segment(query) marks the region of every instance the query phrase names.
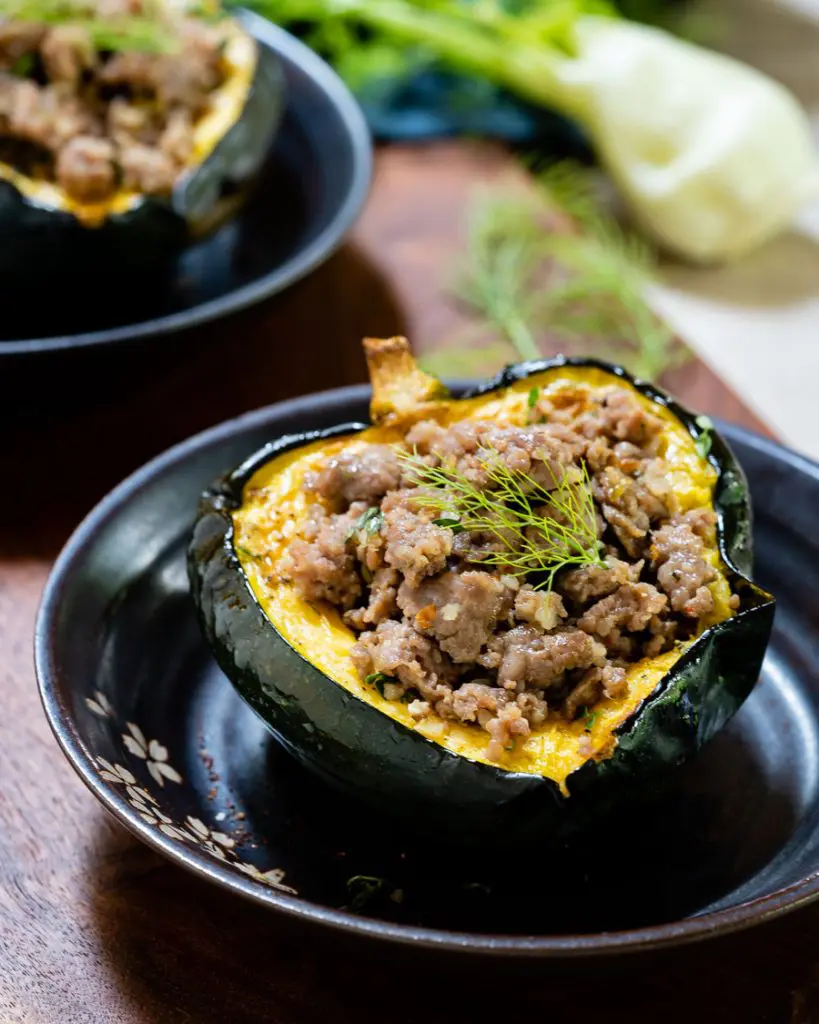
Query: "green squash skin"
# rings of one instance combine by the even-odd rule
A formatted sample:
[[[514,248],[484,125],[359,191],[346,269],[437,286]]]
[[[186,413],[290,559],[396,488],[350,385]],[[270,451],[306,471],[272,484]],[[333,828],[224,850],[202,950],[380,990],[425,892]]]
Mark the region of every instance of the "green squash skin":
[[[284,106],[284,74],[277,54],[259,41],[256,72],[242,112],[204,161],[183,174],[170,197],[143,196],[129,211],[112,215],[98,226],[87,227],[68,211],[49,208],[20,193],[12,183],[0,179],[0,274],[7,289],[22,288],[40,293],[45,284],[64,287],[67,280],[75,280],[86,289],[117,282],[126,289],[130,286],[129,275],[160,276],[186,245],[219,226],[222,205],[227,215],[234,213],[239,199],[247,196],[262,167],[279,126]],[[252,36],[253,16],[239,15],[243,28]],[[223,195],[235,196],[237,201],[225,205]]]
[[[456,755],[387,716],[324,675],[281,637],[260,607],[234,551],[231,511],[239,507],[245,483],[268,459],[316,440],[360,431],[367,425],[353,422],[315,433],[284,437],[262,449],[203,494],[188,553],[189,579],[201,625],[221,668],[289,752],[306,767],[340,789],[415,830],[466,845],[515,846],[555,841],[592,826],[627,799],[642,798],[660,788],[670,769],[688,759],[730,720],[756,684],[773,623],[774,599],[746,578],[752,561],[749,496],[744,475],[726,443],[715,434],[709,459],[720,474],[714,493],[721,553],[743,603],[738,614],[703,633],[617,732],[618,743],[610,759],[587,763],[568,777],[569,798],[563,797],[554,781],[539,776],[510,772]],[[546,369],[568,365],[598,367],[635,384],[642,393],[671,409],[695,437],[700,431],[694,416],[657,388],[633,380],[626,372],[594,360],[562,359],[517,365],[463,398],[491,392]]]

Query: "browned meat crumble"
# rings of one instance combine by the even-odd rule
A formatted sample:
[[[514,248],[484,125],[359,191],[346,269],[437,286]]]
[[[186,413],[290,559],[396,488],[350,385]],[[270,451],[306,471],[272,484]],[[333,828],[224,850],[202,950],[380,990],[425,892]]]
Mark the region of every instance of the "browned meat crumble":
[[[330,601],[359,635],[351,656],[362,678],[376,674],[386,698],[404,701],[415,720],[434,714],[442,719],[474,724],[489,733],[487,755],[495,760],[553,715],[574,719],[602,698],[623,695],[628,665],[670,649],[677,640],[692,637],[715,603],[708,585],[718,575],[704,555],[715,539],[715,517],[709,508],[675,515],[669,507],[669,467],[659,454],[663,422],[646,410],[630,392],[614,387],[592,395],[584,391],[538,400],[536,424],[524,427],[501,426],[491,421],[462,421],[447,428],[431,420],[413,424],[401,446],[375,444],[347,448],[305,479],[304,489],[312,500],[307,523],[284,557],[284,571],[307,601]],[[525,473],[548,491],[573,467],[585,466],[594,501],[595,531],[602,546],[602,563],[559,572],[551,589],[539,589],[536,580],[481,561],[499,545],[493,533],[457,532],[435,520],[441,514],[419,501],[420,490],[400,457],[401,449],[421,456],[429,466],[449,465],[478,489],[495,487],[487,471],[489,453],[512,473]]]
[[[25,174],[57,183],[71,199],[84,204],[103,203],[121,188],[145,194],[168,194],[193,153],[195,125],[208,108],[211,93],[224,82],[223,52],[224,34],[221,27],[188,17],[176,17],[172,25],[176,44],[172,52],[97,52],[88,31],[80,24],[46,26],[0,18],[0,158]],[[100,18],[141,14],[143,0],[95,0]]]

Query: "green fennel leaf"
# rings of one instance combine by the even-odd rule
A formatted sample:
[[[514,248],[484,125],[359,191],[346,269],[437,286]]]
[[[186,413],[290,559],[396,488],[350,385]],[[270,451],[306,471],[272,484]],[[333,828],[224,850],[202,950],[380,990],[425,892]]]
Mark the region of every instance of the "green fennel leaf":
[[[706,459],[711,451],[713,440],[713,433],[714,427],[713,423],[709,417],[704,415],[698,415],[695,422],[701,431],[695,440],[695,447],[701,458]]]
[[[626,366],[637,376],[651,381],[688,358],[689,352],[675,339],[669,327],[654,314],[642,296],[654,273],[654,253],[641,238],[623,231],[595,197],[589,172],[569,163],[559,163],[537,174],[535,191],[529,195],[485,194],[473,205],[467,234],[467,252],[454,292],[478,318],[510,344],[522,360],[539,356],[539,338],[557,335],[574,351],[611,359]],[[566,231],[566,217],[576,230]]]
[[[538,359],[543,339],[559,340],[571,350],[619,361],[639,377],[653,380],[688,358],[688,352],[647,305],[642,295],[654,272],[654,252],[638,236],[621,230],[596,199],[589,172],[567,162],[538,172],[536,193],[529,197],[495,191],[475,206],[470,217],[465,258],[452,286],[457,298],[522,360]],[[283,27],[310,25],[308,38],[359,91],[371,83],[398,82],[425,66],[440,67],[501,86],[538,105],[561,111],[565,90],[561,79],[566,57],[574,53],[577,21],[586,14],[617,16],[617,9],[606,0],[476,0],[246,0],[246,4]],[[452,361],[456,354],[448,350],[441,360]]]
[[[383,524],[383,514],[379,507],[369,507],[358,519],[351,528],[347,535],[346,540],[350,540],[358,533],[362,531],[367,535],[374,535],[380,532]]]
[[[364,682],[369,685],[375,686],[381,696],[384,697],[384,683],[395,683],[399,682],[396,678],[385,674],[381,672],[376,672],[370,674],[365,677]]]
[[[401,451],[397,453],[419,490],[414,502],[438,512],[441,519],[456,520],[463,530],[491,540],[491,545],[481,544],[469,557],[474,563],[498,566],[511,575],[536,574],[535,587],[551,588],[557,573],[570,566],[601,565],[595,509],[588,470],[585,465],[568,467],[559,478],[553,474],[553,486],[547,489],[527,473],[510,470],[492,447],[479,450],[489,482],[479,489],[452,464],[430,466],[419,456]]]
[[[464,531],[464,528],[458,519],[443,517],[432,520],[433,524],[441,527],[450,528],[454,534],[456,534]]]
[[[10,70],[13,75],[21,77],[27,77],[33,72],[35,65],[35,57],[31,54],[22,54],[12,65]]]
[[[108,51],[124,51],[129,50],[160,53],[174,52],[178,45],[177,33],[164,5],[150,1],[143,3],[142,13],[100,17],[97,10],[97,4],[91,0],[4,0],[2,16],[8,19],[37,22],[47,25],[76,25],[85,29],[96,49]]]

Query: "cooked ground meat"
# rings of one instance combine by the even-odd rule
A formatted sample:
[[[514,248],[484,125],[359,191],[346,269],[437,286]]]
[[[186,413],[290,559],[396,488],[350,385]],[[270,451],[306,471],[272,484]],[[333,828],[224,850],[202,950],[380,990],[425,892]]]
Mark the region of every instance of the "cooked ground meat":
[[[288,573],[304,596],[311,601],[325,600],[344,609],[350,609],[362,592],[361,580],[358,574],[356,560],[350,544],[350,536],[358,518],[367,507],[362,504],[352,505],[348,513],[327,515],[320,505],[312,505],[302,538],[292,541],[283,569]]]
[[[512,593],[499,578],[482,571],[468,571],[460,574],[445,572],[414,587],[407,579],[399,588],[397,598],[398,607],[419,631],[435,638],[441,648],[457,663],[476,662],[482,649],[491,639],[498,621],[512,606]]]
[[[621,695],[626,686],[626,671],[624,667],[610,664],[601,667],[594,667],[587,670],[565,699],[562,706],[563,712],[568,719],[574,719],[583,708],[588,709],[594,706],[603,695],[610,698],[615,698]]]
[[[92,203],[104,199],[116,185],[116,172],[114,164],[115,153],[113,144],[108,140],[80,134],[68,142],[60,151],[57,158],[56,175],[58,183],[70,194],[84,202]]]
[[[350,609],[344,613],[344,621],[355,630],[362,631],[392,617],[398,609],[397,596],[399,573],[395,569],[384,567],[376,571],[369,586],[368,603],[365,607]]]
[[[528,685],[540,688],[548,687],[570,670],[605,664],[606,648],[587,633],[579,629],[569,628],[564,631],[547,634],[532,625],[516,627],[494,638],[487,647],[487,653],[480,658],[480,664],[497,669],[498,678],[501,684],[523,688]]]
[[[176,48],[173,52],[96,52],[88,31],[79,24],[63,24],[50,27],[0,18],[0,141],[23,142],[39,147],[44,156],[32,168],[20,167],[25,172],[51,177],[78,203],[98,203],[113,195],[119,186],[147,194],[169,194],[193,154],[195,122],[210,108],[212,93],[224,82],[223,29],[192,17],[167,15],[162,30],[175,34]],[[98,18],[140,13],[140,5],[132,0],[95,0]]]
[[[648,628],[649,635],[643,646],[643,653],[644,657],[650,658],[670,650],[676,639],[679,623],[674,619],[655,616],[650,620]]]
[[[171,191],[178,175],[178,168],[170,157],[158,149],[135,143],[120,147],[119,156],[123,188],[130,191],[148,194],[163,194]]]
[[[478,487],[488,487],[490,480],[488,469],[496,460],[516,473],[529,475],[538,484],[548,490],[554,488],[562,478],[564,470],[573,462],[574,452],[568,445],[552,436],[547,430],[539,426],[525,428],[503,427],[490,421],[475,420],[459,422],[446,429],[433,421],[422,421],[410,429],[407,435],[407,444],[423,455],[430,456],[432,462],[452,463],[463,477]]]
[[[593,393],[584,388],[565,388],[558,394],[543,394],[535,405],[536,414],[548,423],[553,430],[557,427],[574,435],[591,441],[600,437],[616,442],[623,441],[629,442],[643,452],[653,452],[656,440],[662,431],[662,421],[647,410],[632,392],[612,386]]]
[[[434,524],[435,512],[418,504],[417,495],[413,490],[391,491],[382,502],[383,524],[382,532],[386,542],[385,560],[402,573],[410,584],[417,585],[423,577],[433,575],[443,570],[451,552],[453,535],[451,530]]]
[[[446,681],[454,676],[449,660],[432,641],[422,635],[409,624],[392,620],[387,620],[380,623],[374,631],[363,633],[352,651],[352,660],[363,677],[371,673],[381,673],[394,677],[406,688],[414,688],[427,700],[437,701],[446,695],[451,696],[451,688]]]
[[[8,111],[5,129],[11,136],[34,144],[58,156],[61,149],[77,136],[82,134],[99,135],[99,122],[94,112],[86,108],[65,86],[57,85],[40,87],[34,82],[16,79],[12,76],[6,76],[0,80],[4,93],[2,105]]]
[[[603,395],[600,405],[599,420],[602,432],[609,437],[630,443],[643,449],[651,445],[662,430],[662,420],[647,411],[633,394],[622,389],[610,388]]]
[[[705,549],[703,534],[713,527],[713,518],[708,522],[707,510],[696,510],[674,518],[652,534],[651,557],[657,572],[658,582],[670,599],[673,610],[693,618],[702,618],[713,609],[713,596],[706,584],[716,579],[716,571],[703,557]]]
[[[46,32],[45,26],[33,22],[13,21],[0,19],[0,69],[11,69],[21,58],[35,54]]]
[[[664,652],[696,631],[696,620],[714,609],[710,584],[718,574],[704,555],[715,546],[714,514],[708,507],[674,515],[670,468],[659,453],[663,422],[624,389],[569,389],[540,398],[534,409],[538,422],[522,427],[474,419],[445,426],[430,418],[411,425],[401,445],[370,444],[342,449],[304,477],[303,488],[314,503],[282,566],[285,574],[308,600],[328,600],[343,612],[345,623],[359,634],[351,657],[361,676],[380,672],[384,697],[403,701],[417,722],[432,716],[485,730],[489,758],[499,759],[553,715],[574,720],[603,700],[620,700],[627,691],[629,665]],[[524,552],[536,552],[534,565],[547,564],[562,529],[570,538],[579,529],[589,547],[584,558],[571,546],[550,590],[536,570],[519,569]],[[462,482],[478,500],[471,521],[448,491],[434,493],[436,485],[415,470],[410,451],[428,468]],[[509,478],[517,482],[500,508],[490,500]],[[506,513],[523,503],[528,509],[524,527]]]
[[[561,581],[561,590],[571,599],[581,604],[585,604],[592,598],[604,597],[612,593],[621,586],[629,582],[634,582],[638,579],[643,565],[642,561],[630,564],[613,557],[607,557],[604,566],[588,566],[568,572]]]
[[[654,616],[659,615],[666,607],[668,599],[649,583],[627,583],[620,586],[614,593],[602,598],[589,608],[578,621],[578,626],[583,630],[604,640],[610,637],[618,637],[622,631],[637,632],[645,629]]]
[[[395,448],[381,444],[370,444],[358,449],[342,451],[339,455],[332,457],[318,474],[309,478],[308,485],[323,497],[332,501],[340,501],[346,504],[356,501],[374,502],[384,497],[386,493],[399,487],[403,475]]]
[[[190,112],[184,109],[174,109],[169,113],[166,125],[159,138],[159,149],[178,166],[186,166],[192,155],[195,143],[193,123]]]
[[[108,105],[106,116],[106,133],[120,148],[135,143],[150,145],[157,145],[162,129],[162,122],[149,107],[131,102],[123,97],[115,96]]]
[[[49,30],[40,44],[40,52],[47,76],[53,83],[62,82],[74,87],[78,85],[83,74],[94,69],[99,61],[91,39],[84,27],[76,25],[60,25]]]
[[[630,557],[637,558],[641,554],[651,523],[668,516],[668,509],[662,502],[646,485],[642,479],[630,477],[611,464],[594,477],[595,497],[600,504],[604,518],[612,528],[619,542]]]
[[[517,620],[535,624],[545,631],[549,631],[555,628],[561,619],[566,617],[566,611],[560,595],[554,591],[535,590],[530,586],[525,586],[520,589],[515,598],[514,607],[514,615]]]

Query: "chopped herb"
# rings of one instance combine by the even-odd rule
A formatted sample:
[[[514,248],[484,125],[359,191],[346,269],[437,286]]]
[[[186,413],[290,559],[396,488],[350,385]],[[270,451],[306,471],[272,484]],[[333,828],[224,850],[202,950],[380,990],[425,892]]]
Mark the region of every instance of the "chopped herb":
[[[711,451],[712,445],[714,425],[710,418],[704,414],[696,417],[695,423],[699,427],[701,432],[695,439],[695,447],[701,458],[706,459]]]
[[[720,502],[725,505],[730,506],[741,504],[745,498],[745,490],[741,482],[737,478],[732,478],[723,488],[720,495]]]
[[[464,531],[465,528],[461,524],[459,520],[453,518],[441,517],[433,520],[433,524],[441,527],[450,528],[453,533],[457,534]]]
[[[241,555],[254,561],[258,556],[247,548],[243,546],[237,545],[235,548],[236,552]]]
[[[357,911],[363,909],[387,887],[388,883],[385,879],[374,876],[356,875],[348,879],[346,884],[350,899],[346,909]]]
[[[401,695],[400,702],[407,704],[412,702],[414,698],[412,694],[406,691]]]
[[[362,565],[361,569],[361,573],[365,583],[370,584],[373,578],[373,573],[366,565]]]
[[[599,713],[598,711],[589,711],[587,707],[582,708],[585,731],[590,732]]]
[[[533,387],[529,392],[527,398],[528,411],[527,420],[530,424],[537,421],[543,422],[543,417],[536,418],[536,408],[540,395],[540,391],[537,387]]]
[[[376,672],[370,674],[365,677],[365,683],[369,685],[375,686],[381,696],[384,697],[384,684],[398,682],[395,678],[380,672]]]
[[[380,508],[376,507],[370,507],[361,515],[347,534],[346,540],[350,540],[360,531],[364,531],[365,534],[372,535],[379,533],[383,524],[383,514]]]
[[[520,360],[539,359],[543,339],[557,334],[574,353],[599,355],[624,365],[638,377],[652,380],[691,357],[687,349],[677,340],[669,327],[650,308],[643,297],[647,286],[656,278],[656,254],[640,237],[623,231],[597,198],[593,175],[572,163],[559,162],[537,173],[534,191],[527,195],[494,189],[478,200],[470,214],[464,266],[455,284],[456,295],[469,309],[482,338],[488,343],[500,338]],[[576,228],[569,233],[553,229],[556,215]]]
[[[509,753],[513,752],[516,748],[516,742],[513,738],[508,744],[504,746],[504,750]]]
[[[35,57],[31,54],[23,54],[13,63],[10,69],[12,74],[21,77],[28,77],[33,72],[35,65]]]
[[[145,4],[143,13],[115,15],[104,17],[97,15],[96,4],[86,0],[4,0],[2,6],[4,19],[37,22],[46,25],[74,25],[84,28],[96,50],[125,51],[139,51],[153,53],[169,53],[179,48],[178,29],[161,4]]]

